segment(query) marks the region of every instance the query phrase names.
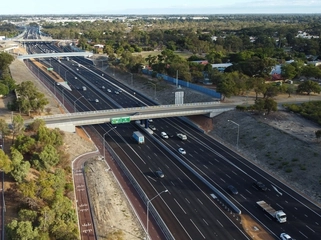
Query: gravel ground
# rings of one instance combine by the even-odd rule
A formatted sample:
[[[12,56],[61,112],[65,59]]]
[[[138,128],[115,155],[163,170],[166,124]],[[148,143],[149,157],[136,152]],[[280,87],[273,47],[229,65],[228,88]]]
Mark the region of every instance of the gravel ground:
[[[283,111],[279,111],[266,116],[261,116],[234,110],[223,113],[213,119],[214,129],[209,133],[215,138],[224,143],[236,151],[237,130],[237,126],[227,120],[235,121],[240,125],[239,142],[239,148],[238,152],[252,162],[291,187],[297,190],[317,203],[321,205],[321,170],[320,166],[321,152],[321,144],[316,140],[314,132],[321,128],[320,126],[309,121],[295,114]]]

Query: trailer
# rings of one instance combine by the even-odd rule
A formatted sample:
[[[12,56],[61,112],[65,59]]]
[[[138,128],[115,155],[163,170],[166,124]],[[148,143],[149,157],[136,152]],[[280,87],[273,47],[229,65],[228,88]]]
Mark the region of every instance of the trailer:
[[[281,210],[276,210],[264,201],[260,201],[256,202],[258,206],[259,206],[267,213],[273,218],[277,220],[280,223],[285,223],[287,220],[286,214]]]
[[[144,136],[141,132],[137,131],[133,132],[133,135],[132,135],[135,140],[136,140],[138,144],[143,144],[144,142]]]

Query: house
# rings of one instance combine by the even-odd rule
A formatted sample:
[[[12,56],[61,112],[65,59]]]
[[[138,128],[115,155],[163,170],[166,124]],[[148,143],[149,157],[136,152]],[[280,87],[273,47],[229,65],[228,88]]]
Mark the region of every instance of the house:
[[[212,68],[216,68],[217,69],[221,72],[224,72],[226,68],[233,65],[232,63],[222,63],[218,64],[211,64]]]

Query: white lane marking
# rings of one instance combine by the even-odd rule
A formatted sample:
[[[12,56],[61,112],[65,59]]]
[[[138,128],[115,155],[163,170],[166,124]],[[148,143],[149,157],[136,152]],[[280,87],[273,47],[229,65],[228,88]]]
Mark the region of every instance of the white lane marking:
[[[295,210],[298,210],[297,207],[294,207]]]
[[[186,197],[185,200],[189,203],[190,205],[190,203]]]
[[[219,179],[225,183],[225,181],[221,178]]]
[[[317,222],[314,223],[317,225],[319,225],[319,223]]]
[[[198,201],[203,205],[202,201],[201,200],[197,198]]]
[[[174,197],[174,200],[184,213],[186,214],[186,212],[177,201]]]
[[[304,237],[308,239],[309,238],[300,231],[299,232],[300,234],[304,236]]]
[[[231,177],[227,174],[225,174],[227,177],[231,179]]]
[[[306,225],[306,227],[310,230],[315,233],[315,231]]]
[[[241,193],[240,196],[242,197],[246,200],[248,198],[244,197]]]
[[[204,218],[203,220],[207,226],[208,225],[209,225]]]
[[[193,221],[191,218],[190,220],[196,229],[197,229],[204,239],[205,239],[205,237],[200,230]]]
[[[215,157],[214,159],[215,161],[219,163],[219,159],[218,161]]]
[[[217,221],[221,226],[222,228],[223,226],[221,222],[217,220]]]
[[[209,168],[205,165],[202,166],[205,167],[207,169]]]
[[[204,150],[200,148],[199,150],[203,152],[204,152]]]
[[[232,172],[232,173],[236,175],[238,174],[233,171]]]
[[[252,195],[252,193],[248,190],[246,189],[247,192]]]
[[[208,163],[212,165],[215,165],[213,163],[209,161]]]
[[[171,183],[174,187],[175,186],[174,182],[171,181]]]
[[[282,209],[284,209],[280,204],[276,203],[276,205],[277,205]]]
[[[177,178],[179,181],[183,183],[183,181],[179,178]]]
[[[304,216],[308,218],[308,217],[305,213]]]

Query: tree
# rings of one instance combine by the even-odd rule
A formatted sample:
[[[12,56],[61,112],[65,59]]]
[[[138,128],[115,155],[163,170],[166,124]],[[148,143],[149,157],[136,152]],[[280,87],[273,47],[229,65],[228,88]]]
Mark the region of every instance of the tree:
[[[0,149],[0,169],[6,173],[6,174],[10,172],[12,169],[12,165],[11,161],[8,156],[8,155],[5,154],[3,150]]]
[[[216,90],[218,92],[222,94],[222,98],[221,96],[222,101],[224,101],[226,96],[228,98],[230,97],[234,94],[235,94],[236,89],[236,85],[233,79],[228,77],[225,75],[222,80],[218,83]]]
[[[288,79],[292,79],[299,73],[296,70],[296,69],[293,65],[289,64],[286,64],[282,65],[281,69],[281,73],[284,78]]]
[[[20,112],[27,113],[29,116],[31,111],[37,112],[39,111],[43,111],[44,107],[50,102],[45,98],[45,95],[37,90],[35,85],[30,81],[25,81],[18,85],[16,89],[18,94],[19,94],[19,98],[17,100],[17,105]]]
[[[0,70],[3,70],[7,68],[11,63],[14,59],[15,58],[11,55],[5,52],[1,52],[0,55]]]
[[[20,183],[24,180],[26,176],[29,171],[30,167],[30,163],[26,161],[23,161],[23,155],[17,150],[12,148],[11,151],[12,161],[12,165],[13,169],[10,173],[15,180]]]
[[[47,170],[49,170],[51,166],[52,167],[58,164],[59,162],[59,155],[56,149],[51,145],[46,145],[43,150],[39,155],[39,159],[40,161]]]
[[[28,221],[32,222],[36,220],[37,216],[37,211],[35,211],[27,209],[21,209],[18,214],[19,216],[19,220],[24,221]]]
[[[15,137],[20,134],[25,130],[24,121],[21,115],[15,115],[14,117],[13,115],[12,126],[12,135],[13,137],[12,142],[14,142]]]
[[[47,145],[47,144],[55,146],[55,147],[60,146],[63,144],[63,136],[59,129],[50,129],[45,126],[40,126],[36,136],[36,140],[42,145]]]
[[[295,93],[296,89],[296,87],[292,84],[288,84],[284,86],[286,86],[285,92],[288,93],[288,96],[291,97],[291,94]]]
[[[259,99],[255,100],[254,108],[258,111],[261,112],[265,112],[268,114],[272,111],[276,111],[277,109],[277,102],[270,98],[266,98],[264,99]]]
[[[38,237],[38,233],[37,229],[34,229],[32,225],[32,222],[28,221],[22,221],[12,220],[6,227],[6,231],[7,239],[10,240],[14,240],[18,239],[23,240],[33,240],[37,238]]]
[[[277,96],[279,91],[278,87],[272,84],[267,84],[264,92],[263,93],[263,98],[271,98]]]
[[[311,92],[318,93],[318,95],[321,91],[321,86],[316,82],[309,80],[307,81],[305,81],[298,85],[297,91],[298,93],[302,93],[306,92],[308,96]]]
[[[5,137],[9,134],[10,130],[8,125],[4,119],[0,119],[0,134],[2,137],[3,138]]]

